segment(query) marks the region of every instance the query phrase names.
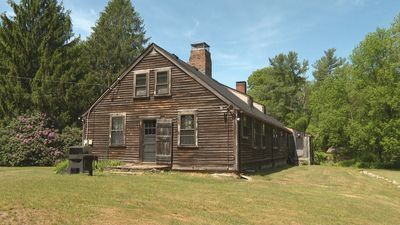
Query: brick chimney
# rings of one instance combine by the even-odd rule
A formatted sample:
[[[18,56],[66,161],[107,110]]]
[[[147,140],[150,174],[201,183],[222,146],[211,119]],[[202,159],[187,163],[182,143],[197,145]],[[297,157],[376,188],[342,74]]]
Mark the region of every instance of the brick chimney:
[[[191,44],[192,47],[190,55],[189,64],[196,68],[201,72],[206,75],[210,77],[212,77],[212,68],[211,55],[209,51],[209,47],[210,47],[207,43],[203,42],[199,43],[197,43]]]
[[[242,93],[247,94],[247,85],[246,81],[237,81],[236,84],[236,90]]]

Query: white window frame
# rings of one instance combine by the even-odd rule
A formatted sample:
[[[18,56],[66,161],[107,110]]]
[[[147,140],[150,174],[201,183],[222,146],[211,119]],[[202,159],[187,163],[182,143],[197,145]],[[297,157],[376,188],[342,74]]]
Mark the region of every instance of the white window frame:
[[[189,147],[187,148],[193,147],[197,148],[198,146],[198,114],[197,110],[178,110],[178,147]],[[194,117],[194,129],[195,141],[194,145],[182,145],[181,142],[181,117],[185,115],[193,115]]]
[[[118,147],[125,146],[126,144],[126,113],[110,113],[110,117],[109,132],[109,146],[112,147]],[[112,144],[112,119],[115,117],[123,117],[123,143],[118,145]]]
[[[133,94],[134,98],[145,98],[149,97],[149,70],[137,70],[139,71],[134,71],[133,88]],[[146,95],[140,96],[142,95],[138,96],[136,94],[136,79],[137,75],[143,75],[141,74],[146,74]]]
[[[171,94],[171,86],[172,88],[171,81],[171,68],[169,67],[165,67],[163,68],[158,68],[154,70],[154,96],[170,96]],[[168,93],[166,94],[157,94],[157,77],[159,72],[167,72],[168,88]]]

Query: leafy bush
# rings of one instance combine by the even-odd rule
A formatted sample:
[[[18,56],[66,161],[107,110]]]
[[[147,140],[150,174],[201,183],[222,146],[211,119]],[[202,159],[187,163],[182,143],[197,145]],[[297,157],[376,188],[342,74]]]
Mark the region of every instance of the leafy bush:
[[[61,174],[66,172],[69,164],[69,161],[67,160],[61,160],[63,161],[58,161],[60,162],[56,163],[54,171],[58,174]]]
[[[44,113],[36,113],[29,115],[23,115],[13,119],[1,130],[0,147],[1,145],[0,154],[0,165],[7,166],[46,166],[53,165],[58,160],[63,158],[64,154],[60,146],[59,136],[58,131],[51,126],[50,121]]]
[[[71,146],[81,145],[82,139],[82,129],[77,127],[72,127],[66,126],[68,127],[65,127],[60,135],[60,140],[63,152],[66,153],[68,152],[68,148]]]
[[[97,162],[95,162],[94,168],[99,171],[102,172],[106,167],[110,167],[123,165],[125,164],[121,161],[117,160],[101,160]]]
[[[318,165],[325,163],[328,159],[328,154],[324,152],[320,151],[316,151],[314,154],[314,163]]]

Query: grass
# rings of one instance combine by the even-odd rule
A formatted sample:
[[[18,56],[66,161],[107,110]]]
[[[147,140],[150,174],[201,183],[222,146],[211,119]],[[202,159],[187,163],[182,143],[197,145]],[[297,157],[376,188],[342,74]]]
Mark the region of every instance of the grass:
[[[172,172],[154,174],[148,173],[140,175],[116,175],[104,173],[97,173],[92,177],[85,175],[55,175],[52,168],[0,168],[0,224],[286,224],[363,224],[398,224],[400,220],[400,189],[386,182],[360,174],[358,169],[323,166],[304,166],[285,169],[268,174],[252,176],[251,182],[230,178],[215,178],[208,175]],[[399,171],[389,171],[395,176],[399,176]]]

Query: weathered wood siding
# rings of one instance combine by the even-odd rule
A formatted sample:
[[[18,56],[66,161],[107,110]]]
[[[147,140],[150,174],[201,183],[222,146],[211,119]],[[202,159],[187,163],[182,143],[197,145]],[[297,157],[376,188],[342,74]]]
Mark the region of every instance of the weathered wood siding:
[[[229,114],[226,121],[220,107],[226,107],[227,105],[207,89],[168,60],[159,54],[154,55],[148,54],[124,77],[116,87],[91,110],[88,121],[88,139],[93,139],[93,152],[103,159],[116,159],[128,162],[141,163],[140,142],[140,122],[144,117],[165,118],[172,119],[173,134],[172,139],[172,159],[173,169],[182,169],[195,170],[210,169],[220,170],[233,169],[235,160],[234,143],[234,120]],[[187,109],[197,109],[198,123],[198,148],[181,148],[177,146],[178,132],[177,119],[179,110]],[[109,147],[110,113],[126,113],[126,147]],[[155,68],[171,67],[171,86],[172,97],[154,97]],[[149,78],[149,98],[141,99],[133,98],[133,71],[150,69]]]
[[[239,148],[240,168],[243,169],[250,168],[255,169],[259,169],[273,166],[274,165],[283,164],[287,161],[289,153],[289,133],[266,123],[265,124],[266,133],[265,138],[265,147],[256,143],[254,146],[253,141],[256,138],[253,131],[253,124],[257,126],[257,125],[262,127],[263,122],[255,118],[246,115],[248,124],[248,137],[243,137],[242,133],[243,129],[239,129],[240,133],[239,138]],[[277,139],[273,139],[274,129],[276,130]],[[240,121],[244,121],[243,120],[244,114],[240,115]],[[243,126],[242,122],[241,122],[239,127]]]

